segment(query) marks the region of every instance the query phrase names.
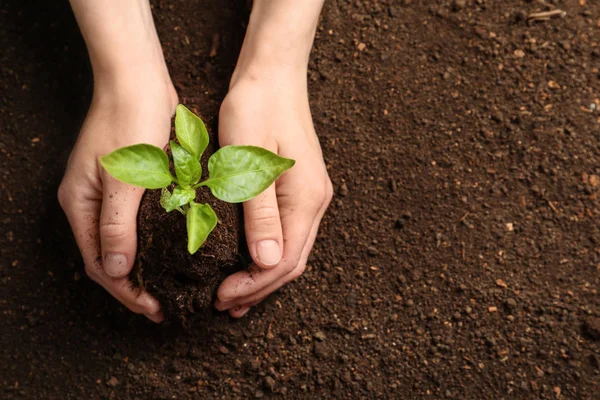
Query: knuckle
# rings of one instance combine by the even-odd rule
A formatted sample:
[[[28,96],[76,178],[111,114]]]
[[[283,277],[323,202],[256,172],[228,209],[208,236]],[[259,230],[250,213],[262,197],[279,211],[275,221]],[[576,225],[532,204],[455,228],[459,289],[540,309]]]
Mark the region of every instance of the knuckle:
[[[323,207],[323,205],[327,203],[329,201],[328,198],[328,194],[325,184],[323,187],[315,188],[311,191],[310,195],[311,201],[315,209],[319,209]]]
[[[326,178],[325,200],[323,204],[328,206],[331,202],[333,198],[334,192],[333,186],[331,181],[330,178]]]
[[[306,268],[306,264],[299,264],[289,275],[290,280],[293,280],[299,277],[305,272]]]
[[[67,186],[63,181],[60,185],[57,191],[57,197],[59,204],[63,210],[67,208],[69,199],[69,190]]]
[[[285,276],[290,276],[298,267],[299,266],[295,263],[289,263],[285,265],[284,270]]]
[[[91,280],[96,281],[98,273],[98,267],[90,264],[86,263],[84,267],[84,270],[86,274]]]
[[[223,114],[224,115],[225,115],[231,112],[235,111],[236,108],[234,103],[231,99],[230,97],[225,97],[225,98],[221,103],[219,110],[219,115]]]
[[[129,232],[128,231],[126,224],[118,222],[102,222],[99,227],[100,236],[105,239],[123,239],[127,237]]]
[[[314,210],[318,212],[329,206],[332,200],[334,192],[332,182],[327,176],[322,186],[313,188],[310,194],[311,202]]]
[[[252,209],[252,217],[250,218],[250,222],[251,228],[269,228],[274,227],[280,224],[278,209],[273,206],[260,206]]]

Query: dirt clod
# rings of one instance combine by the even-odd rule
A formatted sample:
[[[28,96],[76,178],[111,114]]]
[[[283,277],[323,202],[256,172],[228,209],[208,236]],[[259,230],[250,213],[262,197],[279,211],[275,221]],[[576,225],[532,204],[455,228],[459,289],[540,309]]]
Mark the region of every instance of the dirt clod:
[[[109,386],[114,387],[118,385],[119,384],[119,380],[114,376],[111,376],[109,380],[105,383]]]
[[[512,298],[507,298],[505,302],[505,306],[510,310],[514,310],[517,306],[517,302],[516,300]]]
[[[583,324],[583,331],[589,338],[593,340],[600,341],[600,317],[588,317]]]
[[[265,385],[271,392],[275,391],[276,387],[276,381],[270,376],[266,376],[265,379]]]

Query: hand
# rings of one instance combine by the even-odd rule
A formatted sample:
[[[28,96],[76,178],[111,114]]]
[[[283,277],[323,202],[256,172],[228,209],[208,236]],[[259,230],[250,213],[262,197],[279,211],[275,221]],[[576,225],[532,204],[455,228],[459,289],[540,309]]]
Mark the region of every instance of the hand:
[[[164,319],[158,301],[144,291],[132,290],[128,275],[135,261],[137,244],[136,221],[140,201],[144,190],[120,182],[111,177],[100,165],[98,158],[118,148],[142,142],[164,147],[169,139],[171,120],[177,101],[177,96],[172,86],[165,88],[146,82],[137,82],[129,78],[126,83],[111,85],[119,90],[97,89],[89,111],[69,160],[63,180],[58,191],[58,199],[67,216],[83,258],[87,275],[102,286],[113,296],[135,313],[142,313],[155,322],[160,322]],[[160,80],[150,79],[154,83]]]
[[[283,285],[300,276],[305,271],[307,259],[314,243],[321,219],[332,198],[333,190],[323,159],[319,143],[314,129],[309,107],[305,75],[283,77],[270,79],[234,77],[230,90],[222,105],[219,120],[219,138],[221,146],[230,145],[252,145],[264,147],[282,156],[296,160],[296,165],[258,197],[244,203],[245,228],[248,247],[254,263],[247,271],[242,271],[229,276],[218,289],[218,299],[215,305],[218,310],[228,310],[232,317],[242,317],[248,310]]]

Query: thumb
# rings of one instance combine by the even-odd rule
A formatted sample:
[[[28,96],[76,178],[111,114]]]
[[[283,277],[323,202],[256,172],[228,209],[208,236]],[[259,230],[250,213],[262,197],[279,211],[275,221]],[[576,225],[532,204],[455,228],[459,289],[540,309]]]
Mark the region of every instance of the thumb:
[[[102,252],[103,268],[106,274],[115,278],[126,276],[132,269],[135,258],[137,246],[137,214],[144,189],[125,184],[105,174],[103,178],[103,199],[99,227],[101,248]]]
[[[275,187],[275,183],[265,191],[255,198],[244,203],[244,213],[246,237],[248,248],[253,260],[259,267],[266,268],[273,268],[281,261],[283,250],[282,230]]]

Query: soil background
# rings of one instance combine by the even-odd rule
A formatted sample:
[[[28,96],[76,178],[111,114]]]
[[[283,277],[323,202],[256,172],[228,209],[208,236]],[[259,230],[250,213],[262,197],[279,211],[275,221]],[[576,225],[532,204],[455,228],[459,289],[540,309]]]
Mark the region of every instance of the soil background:
[[[600,2],[589,0],[526,1],[522,0],[405,0],[401,1],[329,0],[323,12],[310,64],[309,79],[313,115],[337,194],[322,225],[306,274],[237,321],[216,312],[187,332],[174,325],[160,327],[128,312],[84,275],[79,255],[55,196],[67,158],[91,97],[91,77],[86,52],[67,2],[7,1],[0,6],[0,158],[2,195],[0,201],[0,397],[25,399],[318,398],[597,399],[600,392],[600,89]],[[243,35],[247,13],[242,1],[152,1],[158,31],[181,102],[195,107],[215,132],[219,104],[224,96]],[[567,16],[528,24],[527,14],[559,7]],[[215,34],[219,45],[215,57],[208,57]]]

